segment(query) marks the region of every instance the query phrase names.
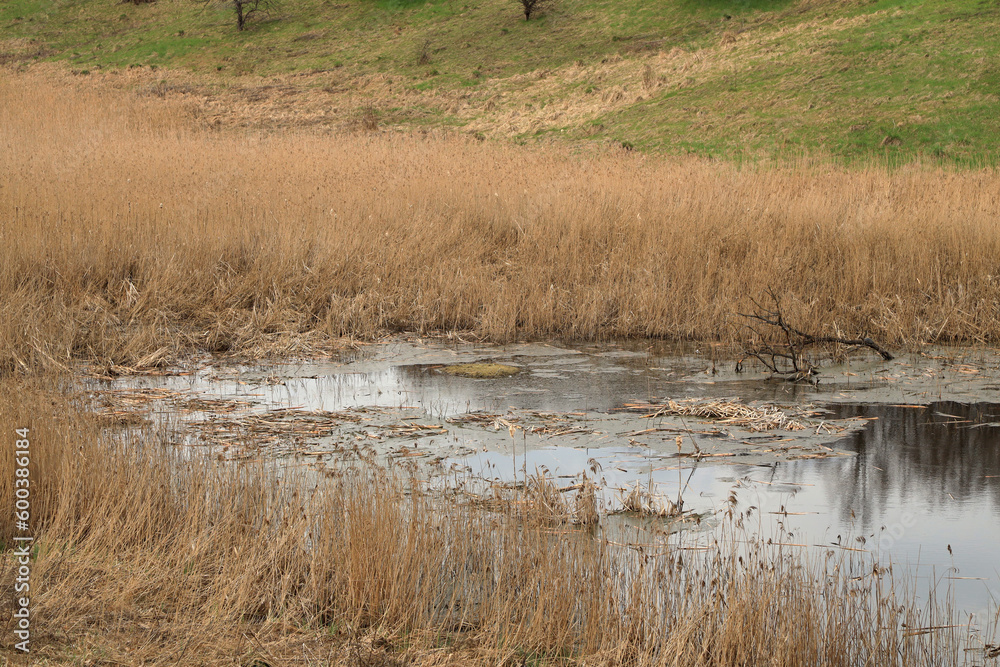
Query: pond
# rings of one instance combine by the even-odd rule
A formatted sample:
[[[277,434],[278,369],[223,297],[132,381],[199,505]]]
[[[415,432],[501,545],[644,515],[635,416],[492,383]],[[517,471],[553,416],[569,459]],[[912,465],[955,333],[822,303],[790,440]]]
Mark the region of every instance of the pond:
[[[758,533],[814,550],[864,550],[914,575],[917,586],[951,592],[957,607],[981,622],[996,609],[1000,588],[1000,404],[989,402],[1000,384],[1000,360],[991,351],[943,350],[903,356],[890,362],[862,355],[825,367],[817,386],[775,381],[756,371],[737,373],[733,362],[713,361],[712,349],[682,348],[645,343],[574,346],[531,344],[496,347],[436,341],[399,340],[351,351],[334,360],[243,367],[208,359],[181,373],[87,384],[99,410],[114,414],[133,408],[149,419],[168,418],[181,425],[179,446],[202,447],[231,461],[264,456],[323,467],[363,448],[386,462],[404,461],[432,475],[461,474],[484,483],[513,483],[540,472],[566,486],[586,475],[598,483],[598,497],[607,513],[620,510],[627,491],[639,485],[658,498],[683,499],[684,509],[709,519],[734,496],[740,510],[755,508]],[[451,364],[496,362],[517,367],[516,375],[476,379],[444,372]],[[786,420],[770,428],[765,418],[778,413]]]

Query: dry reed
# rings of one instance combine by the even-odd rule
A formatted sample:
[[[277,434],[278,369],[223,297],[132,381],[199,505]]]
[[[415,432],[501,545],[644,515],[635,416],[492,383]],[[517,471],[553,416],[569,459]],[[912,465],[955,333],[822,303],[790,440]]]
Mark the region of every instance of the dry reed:
[[[377,132],[362,134],[216,132],[195,129],[182,104],[103,88],[67,87],[29,73],[0,78],[0,366],[5,372],[60,365],[77,356],[100,360],[109,367],[161,364],[185,350],[279,354],[320,349],[338,336],[369,337],[396,331],[472,330],[484,339],[651,337],[732,340],[738,328],[730,316],[770,289],[782,295],[786,314],[807,331],[872,335],[886,344],[929,342],[1000,342],[1000,280],[995,261],[1000,252],[1000,176],[991,171],[948,172],[926,168],[845,170],[821,164],[786,167],[748,167],[616,153],[577,153],[561,148],[534,149]]]
[[[753,432],[781,429],[795,431],[807,429],[806,417],[808,413],[801,410],[793,417],[777,406],[767,404],[751,405],[735,400],[709,399],[682,399],[680,400],[668,400],[663,404],[640,403],[626,403],[623,407],[629,410],[645,413],[642,418],[654,419],[665,415],[678,416],[690,416],[712,420],[748,429]]]
[[[59,395],[9,379],[0,383],[0,432],[12,439],[15,427],[32,429],[32,521],[39,556],[32,562],[33,664],[236,664],[301,662],[305,664],[514,664],[577,661],[595,665],[960,665],[963,627],[914,633],[914,629],[953,625],[937,608],[921,611],[899,596],[889,573],[850,552],[830,553],[824,562],[811,562],[789,546],[747,541],[742,523],[752,518],[729,507],[720,536],[693,549],[667,536],[619,545],[598,527],[569,527],[559,516],[570,510],[543,476],[490,507],[443,499],[398,469],[351,464],[323,477],[297,469],[221,463],[164,445],[170,434],[147,428],[109,435]],[[17,561],[9,550],[0,555],[0,586],[11,591]],[[11,475],[0,476],[0,503],[12,501]],[[12,446],[0,447],[0,469],[12,470]],[[9,544],[14,529],[9,518],[0,525],[0,539]]]

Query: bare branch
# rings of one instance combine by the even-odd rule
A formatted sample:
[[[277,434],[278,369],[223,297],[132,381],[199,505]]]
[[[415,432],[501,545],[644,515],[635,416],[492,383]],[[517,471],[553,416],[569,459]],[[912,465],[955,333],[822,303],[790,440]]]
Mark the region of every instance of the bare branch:
[[[780,300],[773,290],[769,289],[768,294],[773,305],[769,309],[752,298],[756,313],[738,313],[749,321],[744,328],[750,333],[744,340],[744,351],[747,356],[757,359],[773,374],[786,376],[793,381],[815,381],[812,377],[818,374],[815,366],[805,354],[806,348],[816,345],[835,344],[857,347],[866,347],[876,352],[885,360],[892,360],[894,356],[868,336],[849,338],[816,335],[805,332],[789,324],[782,311]],[[753,323],[759,323],[776,330],[769,336],[755,327]],[[773,339],[774,332],[781,336],[782,342],[768,342],[769,338]],[[742,369],[742,363],[737,363],[737,370]]]

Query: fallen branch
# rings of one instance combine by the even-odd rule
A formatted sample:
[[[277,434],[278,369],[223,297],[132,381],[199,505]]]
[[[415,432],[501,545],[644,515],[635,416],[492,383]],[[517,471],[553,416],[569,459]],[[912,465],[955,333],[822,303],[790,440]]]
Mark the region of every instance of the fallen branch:
[[[858,347],[866,347],[876,352],[886,361],[893,360],[893,355],[868,336],[848,338],[833,336],[819,336],[805,332],[789,324],[781,309],[780,300],[773,290],[768,290],[768,294],[773,302],[773,309],[769,309],[754,301],[757,313],[739,313],[752,322],[746,326],[757,341],[764,341],[771,337],[754,327],[753,323],[758,322],[778,329],[784,340],[780,343],[771,343],[761,342],[750,345],[744,344],[744,350],[747,356],[755,358],[774,374],[784,375],[793,381],[815,381],[812,377],[818,374],[815,365],[805,354],[805,349],[816,344],[837,344]],[[742,363],[737,362],[737,371],[742,370]]]

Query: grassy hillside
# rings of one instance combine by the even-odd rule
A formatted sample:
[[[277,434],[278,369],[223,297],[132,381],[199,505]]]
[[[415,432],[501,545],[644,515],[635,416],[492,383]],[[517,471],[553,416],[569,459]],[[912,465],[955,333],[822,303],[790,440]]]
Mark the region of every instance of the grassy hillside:
[[[80,74],[140,66],[166,91],[206,96],[257,87],[243,102],[287,100],[301,123],[336,125],[359,115],[367,104],[382,126],[457,127],[469,132],[525,140],[554,135],[571,141],[616,140],[637,148],[738,158],[827,154],[849,161],[874,157],[892,162],[914,159],[976,165],[995,163],[1000,126],[1000,42],[993,38],[1000,14],[996,0],[669,0],[660,4],[630,0],[546,0],[536,18],[526,23],[516,0],[285,0],[268,16],[256,17],[247,31],[238,33],[230,4],[222,0],[159,0],[150,4],[121,4],[114,0],[7,0],[0,4],[0,62],[64,61]],[[248,83],[247,75],[265,75],[267,85]]]

